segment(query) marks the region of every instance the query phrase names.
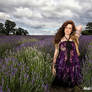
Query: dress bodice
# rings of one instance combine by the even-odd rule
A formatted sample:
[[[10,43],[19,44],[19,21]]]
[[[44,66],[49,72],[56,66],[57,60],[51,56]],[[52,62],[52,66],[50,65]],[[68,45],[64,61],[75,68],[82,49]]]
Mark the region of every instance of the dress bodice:
[[[66,49],[72,49],[76,46],[75,45],[74,41],[61,41],[59,44],[59,49],[64,51],[64,47]]]
[[[61,48],[65,47],[66,49],[67,47],[67,51],[70,52],[70,51],[73,47],[74,43],[73,39],[72,41],[69,40],[71,36],[70,35],[68,39],[65,35],[66,41],[60,41],[59,45],[61,45],[62,47]],[[61,44],[65,44],[63,46]],[[73,46],[72,44],[73,42]]]
[[[63,56],[65,60],[65,62],[66,60],[69,65],[69,62],[67,61],[71,61],[70,60],[73,56],[77,55],[76,49],[74,41],[63,41],[59,43],[59,53],[58,57],[61,58]]]

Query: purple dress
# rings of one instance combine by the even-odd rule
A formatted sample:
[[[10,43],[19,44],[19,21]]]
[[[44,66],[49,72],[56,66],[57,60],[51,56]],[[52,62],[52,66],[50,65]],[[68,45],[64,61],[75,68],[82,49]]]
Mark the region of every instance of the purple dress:
[[[64,87],[68,87],[72,88],[76,85],[80,85],[82,82],[82,77],[80,63],[81,62],[77,54],[77,53],[74,41],[62,41],[64,42],[60,42],[59,47],[59,52],[58,56],[56,60],[56,66],[55,64],[56,71],[56,75],[52,83],[52,87],[58,86],[61,87],[61,86]]]

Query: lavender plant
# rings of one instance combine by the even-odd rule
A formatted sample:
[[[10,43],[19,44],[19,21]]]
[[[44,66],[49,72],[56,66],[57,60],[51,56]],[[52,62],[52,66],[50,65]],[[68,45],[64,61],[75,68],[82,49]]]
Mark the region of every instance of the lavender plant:
[[[44,57],[42,52],[38,52],[36,48],[34,47],[35,48],[27,47],[29,48],[24,48],[20,51],[19,51],[16,53],[10,52],[8,56],[6,57],[5,58],[3,62],[1,62],[0,69],[1,73],[0,71],[0,75],[1,81],[0,79],[0,84],[3,90],[8,91],[6,90],[10,90],[10,92],[34,92],[32,91],[37,92],[47,92],[49,89],[49,85],[51,82],[53,78],[52,74],[51,73],[51,65],[50,61],[51,61],[49,53],[45,56],[44,54]]]
[[[92,53],[91,55],[92,51],[92,44],[91,46],[92,42],[90,42],[87,49],[88,49],[88,53],[85,54],[88,54],[88,58],[85,59],[85,62],[83,62],[83,66],[82,70],[83,76],[83,86],[86,87],[92,87]]]
[[[54,46],[52,42],[53,41],[53,37],[38,37],[39,40],[37,40],[37,37],[32,37],[31,40],[29,35],[28,37],[22,36],[24,37],[18,36],[3,36],[1,37],[0,38],[0,43],[1,41],[0,47],[1,45],[0,49],[4,49],[5,52],[6,50],[6,54],[2,53],[3,58],[2,60],[0,56],[0,90],[8,92],[49,92],[49,86],[51,82],[53,79],[53,77],[51,73],[51,64],[54,52]],[[81,55],[80,59],[83,65],[82,67],[83,79],[83,86],[92,86],[92,65],[91,63],[92,59],[92,45],[91,40],[92,42],[92,36],[81,36],[79,39],[79,40],[80,41],[79,48]],[[10,49],[9,48],[14,48],[15,47],[14,51]],[[90,64],[89,62],[90,60]],[[9,46],[8,45],[9,43]]]

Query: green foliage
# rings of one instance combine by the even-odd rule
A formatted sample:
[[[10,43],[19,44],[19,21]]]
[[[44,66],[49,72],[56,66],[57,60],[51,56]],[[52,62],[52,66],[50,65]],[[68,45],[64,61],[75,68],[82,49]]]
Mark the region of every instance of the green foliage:
[[[83,32],[82,30],[82,35],[92,35],[92,32],[91,34],[88,30],[84,30]]]
[[[15,31],[13,30],[16,25],[15,22],[8,20],[6,20],[5,23],[5,31],[8,36],[10,32]]]
[[[90,87],[92,87],[92,63],[88,62],[84,63],[86,64],[83,64],[83,71],[82,69],[83,73],[83,86]]]
[[[2,72],[0,72],[0,76],[3,81],[3,85],[2,83],[2,85],[4,90],[7,90],[7,86],[11,91],[9,92],[19,92],[17,91],[22,92],[45,92],[43,91],[48,90],[48,86],[51,82],[53,78],[51,71],[51,59],[50,54],[45,55],[44,52],[39,52],[41,51],[37,52],[39,51],[34,47],[35,48],[27,47],[29,48],[24,48],[17,52],[18,53],[9,52],[9,53],[5,60],[0,69],[2,69]],[[2,82],[2,81],[0,81],[1,84]]]
[[[22,29],[24,28],[19,28],[17,29],[16,30],[16,35],[23,35],[21,34],[26,35],[28,34],[27,30]]]
[[[87,29],[89,33],[92,33],[92,22],[88,22],[86,26],[86,31]]]
[[[10,20],[6,20],[5,22],[5,26],[3,23],[0,23],[0,33],[3,34],[10,35],[8,34],[19,35],[27,35],[28,33],[28,31],[23,29],[24,28],[18,28],[18,29],[14,27],[16,27],[16,23]]]
[[[90,46],[88,49],[88,55],[89,59],[88,57],[85,62],[84,61],[82,70],[83,76],[83,86],[88,87],[92,87],[92,62],[89,62],[89,60],[92,60],[92,53],[91,55],[92,51],[92,46]],[[92,45],[92,43],[88,43],[90,44],[88,45]]]
[[[3,23],[0,23],[0,33],[3,33],[1,34],[5,33],[4,27]]]
[[[10,49],[12,51],[14,47],[20,45],[22,43],[18,42],[17,44],[8,44],[10,43],[0,45],[0,58],[5,58],[3,57],[7,56],[7,53]]]
[[[83,30],[82,33],[84,35],[92,35],[92,22],[88,22],[86,25],[84,32]]]

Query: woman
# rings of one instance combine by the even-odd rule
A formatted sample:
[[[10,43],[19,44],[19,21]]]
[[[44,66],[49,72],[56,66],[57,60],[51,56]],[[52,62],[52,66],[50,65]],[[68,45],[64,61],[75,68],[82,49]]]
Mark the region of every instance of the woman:
[[[80,63],[81,61],[79,59],[80,53],[78,48],[79,42],[78,40],[80,36],[80,34],[82,30],[82,26],[80,25],[77,27],[75,27],[75,25],[73,21],[71,20],[67,20],[69,21],[64,22],[64,24],[60,27],[55,36],[55,37],[54,41],[55,49],[53,60],[52,67],[52,72],[55,77],[55,78],[51,85],[53,87],[57,86],[61,87],[61,86],[66,88],[67,87],[72,88],[76,86],[76,85],[79,86],[82,82],[82,77]]]

